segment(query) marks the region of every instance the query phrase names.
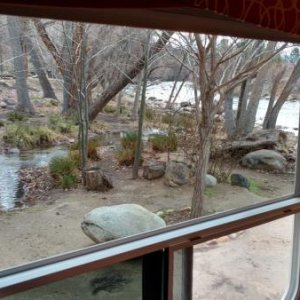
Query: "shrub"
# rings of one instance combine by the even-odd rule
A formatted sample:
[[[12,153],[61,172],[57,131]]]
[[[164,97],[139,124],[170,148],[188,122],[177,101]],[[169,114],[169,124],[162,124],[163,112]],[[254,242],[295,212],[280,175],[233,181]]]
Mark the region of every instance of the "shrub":
[[[146,107],[144,112],[144,116],[145,120],[149,121],[153,121],[155,118],[155,111],[152,109],[148,107]]]
[[[4,121],[2,120],[0,120],[0,127],[4,127],[5,125]]]
[[[69,153],[70,158],[72,159],[77,167],[80,167],[80,155],[79,150],[70,150]]]
[[[135,152],[134,150],[130,149],[123,148],[118,151],[117,150],[116,157],[120,165],[123,165],[128,166],[133,165],[134,162]]]
[[[48,120],[49,126],[50,128],[61,133],[71,133],[72,131],[72,127],[74,126],[74,122],[71,119],[67,118],[66,118],[60,114],[53,114],[49,116],[49,122]]]
[[[138,137],[136,132],[126,132],[122,138],[121,139],[121,144],[124,149],[135,149],[136,147],[137,141],[137,137]]]
[[[188,129],[194,126],[195,126],[195,122],[194,117],[192,114],[181,114],[177,116],[176,120],[176,124],[178,127],[182,127],[186,129]]]
[[[56,142],[57,136],[52,130],[47,127],[35,127],[22,122],[17,122],[19,123],[9,124],[6,128],[6,132],[3,138],[5,142],[6,142],[15,146],[22,149],[28,149],[45,145],[50,145]]]
[[[72,175],[63,175],[61,179],[60,184],[63,189],[69,189],[75,186],[76,184],[76,176]]]
[[[12,122],[23,121],[26,119],[24,115],[24,114],[21,113],[17,111],[15,111],[8,113],[7,118],[7,119]]]
[[[76,162],[69,156],[55,156],[50,160],[49,167],[49,171],[50,175],[54,178],[58,185],[64,188],[68,188],[68,189],[74,186],[76,182],[76,177],[75,172]]]
[[[161,152],[172,151],[176,151],[177,149],[177,138],[175,134],[170,134],[166,135],[160,134],[155,134],[150,138],[150,142],[153,150]]]
[[[128,166],[133,165],[135,155],[135,151],[137,142],[137,133],[135,132],[127,132],[121,139],[121,144],[122,148],[118,151],[117,152],[116,157],[120,165],[124,165]],[[141,164],[143,160],[141,157]]]
[[[135,156],[135,150],[133,149],[124,149],[124,148],[117,151],[116,156],[117,159],[120,165],[129,166],[133,165]],[[140,164],[141,166],[143,162],[143,158],[141,158],[140,160]]]
[[[35,145],[39,146],[52,144],[56,142],[57,138],[57,134],[56,134],[49,128],[45,126],[41,126],[43,127],[36,127],[32,134],[34,134],[36,139],[35,141]]]
[[[99,139],[94,138],[89,140],[88,141],[88,158],[92,159],[93,160],[99,160],[100,158],[99,154],[98,153],[97,148],[100,147],[100,143]],[[72,145],[71,144],[70,149],[71,151],[75,150],[79,150],[79,144],[77,143]],[[78,151],[78,155],[79,157],[79,153]],[[80,157],[79,160],[80,162]]]
[[[89,158],[93,160],[99,160],[100,158],[99,153],[98,155],[97,149],[100,145],[100,143],[98,139],[90,139],[88,142],[88,158]]]
[[[169,114],[164,114],[162,117],[161,121],[162,123],[170,125],[174,123],[174,119],[175,119],[173,115]]]

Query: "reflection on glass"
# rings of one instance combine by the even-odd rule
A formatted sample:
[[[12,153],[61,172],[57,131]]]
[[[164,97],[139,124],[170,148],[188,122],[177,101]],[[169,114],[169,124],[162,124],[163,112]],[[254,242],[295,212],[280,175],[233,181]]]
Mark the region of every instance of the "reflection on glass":
[[[193,217],[208,215],[265,201],[292,193],[293,189],[296,141],[298,125],[300,91],[296,89],[280,97],[286,83],[293,69],[296,65],[298,46],[292,48],[282,43],[203,34],[158,31],[107,25],[61,21],[0,16],[2,42],[0,46],[1,63],[0,136],[5,142],[0,152],[0,238],[1,246],[0,269],[2,269],[93,245],[93,241],[80,230],[80,223],[92,209],[127,203],[138,204],[164,218],[167,224],[178,223],[190,218],[192,198],[199,210],[192,208]],[[90,186],[85,188],[79,161],[78,139],[78,119],[73,116],[79,102],[78,95],[94,105],[87,105],[91,111],[81,114],[92,116],[89,125],[89,153],[88,166],[101,168],[91,174]],[[37,118],[20,116],[16,111],[18,98],[16,78],[3,74],[12,74],[13,69],[16,76],[25,73],[31,101],[35,109]],[[140,95],[145,95],[144,126],[142,132],[142,157],[138,180],[132,180],[132,165],[136,151]],[[49,174],[48,162],[56,155],[68,156],[72,161],[70,167],[58,174]],[[54,92],[44,98],[39,70],[44,69],[44,78]],[[36,70],[31,62],[36,51],[43,67]],[[148,69],[144,66],[147,44],[150,49]],[[263,151],[247,159],[242,157],[256,150]],[[276,103],[279,99],[284,100],[278,114]],[[209,174],[194,176],[200,168]],[[37,149],[44,144],[52,147],[44,151]],[[115,220],[136,220],[126,215]],[[30,45],[24,46],[23,35]],[[145,223],[148,230],[156,228]],[[118,231],[112,239],[121,237]],[[147,75],[143,85],[143,74]],[[267,64],[260,65],[265,59]],[[65,144],[57,148],[57,144]]]
[[[141,258],[133,260],[107,267],[99,270],[93,271],[87,273],[32,289],[25,292],[4,298],[7,300],[81,300],[99,299],[112,300],[142,300],[142,267]]]
[[[219,299],[226,300],[238,299],[261,300],[266,299],[279,300],[283,295],[285,290],[288,286],[291,254],[292,222],[292,217],[288,217],[267,224],[219,238],[194,247],[193,286],[193,300],[215,300]]]

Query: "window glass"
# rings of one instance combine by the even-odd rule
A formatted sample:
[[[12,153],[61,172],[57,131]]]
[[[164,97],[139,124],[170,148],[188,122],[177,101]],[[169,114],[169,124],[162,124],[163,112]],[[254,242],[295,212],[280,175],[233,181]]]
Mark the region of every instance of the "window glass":
[[[78,300],[85,299],[129,300],[142,300],[142,263],[141,259],[136,259],[111,266],[98,270],[92,271],[66,279],[29,290],[18,294],[3,298],[9,300],[52,299],[74,299]]]
[[[292,216],[243,231],[218,238],[205,243],[194,246],[193,251],[193,300],[208,299],[206,300],[227,299],[281,299],[288,286],[289,281],[291,258],[292,222]],[[183,287],[185,283],[184,278],[187,276],[182,272],[183,268],[182,251],[175,251],[174,284],[174,299],[182,300],[189,299],[184,297]]]
[[[242,297],[244,299],[281,299],[288,285],[289,280],[291,260],[292,222],[293,217],[289,217],[280,220],[237,233],[194,247],[194,299],[217,299],[221,295],[226,299],[237,299]]]
[[[299,53],[298,46],[284,43],[211,35],[173,32],[71,22],[1,16],[0,71],[0,149],[0,225],[1,269],[101,243],[187,220],[253,204],[288,195],[293,192],[300,91],[297,84]]]

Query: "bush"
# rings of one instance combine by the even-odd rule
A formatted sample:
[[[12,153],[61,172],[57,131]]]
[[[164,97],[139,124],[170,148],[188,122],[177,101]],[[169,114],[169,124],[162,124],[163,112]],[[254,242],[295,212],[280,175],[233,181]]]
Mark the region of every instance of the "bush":
[[[64,188],[68,188],[68,189],[74,186],[76,182],[76,174],[75,176],[76,162],[69,156],[56,156],[51,159],[51,160],[49,164],[49,171],[50,175],[54,178],[58,185]]]
[[[169,114],[166,114],[162,116],[161,122],[165,124],[172,125],[174,123],[174,119],[175,119],[173,115]]]
[[[0,127],[4,127],[5,125],[4,121],[2,120],[0,120]]]
[[[4,141],[21,149],[29,149],[41,146],[50,145],[56,142],[57,136],[52,130],[45,126],[41,127],[36,127],[26,124],[22,122],[11,124],[6,127],[6,132],[3,138]]]
[[[166,135],[160,134],[155,134],[150,138],[150,142],[153,150],[161,152],[172,151],[176,151],[177,149],[177,138],[175,134],[170,134]]]
[[[60,184],[63,189],[70,189],[76,185],[76,176],[72,175],[64,175],[61,179]]]
[[[72,131],[72,127],[74,126],[74,122],[71,119],[67,118],[66,118],[60,114],[53,114],[51,115],[50,115],[48,123],[49,123],[49,127],[53,130],[57,131],[61,133],[71,133]]]
[[[121,139],[121,144],[124,149],[131,149],[135,150],[137,142],[137,137],[138,137],[136,132],[126,132],[122,138]]]
[[[134,162],[135,152],[137,141],[137,133],[135,132],[127,132],[121,139],[121,144],[122,148],[118,151],[117,152],[116,157],[120,165],[124,165],[128,166],[133,165]],[[141,157],[141,164],[143,160]]]
[[[117,159],[120,165],[129,166],[133,165],[135,156],[135,150],[129,149],[124,149],[124,148],[117,151],[116,156]],[[140,164],[141,166],[143,162],[143,158],[141,158],[140,160]]]
[[[89,158],[93,160],[99,160],[100,158],[100,157],[98,153],[97,148],[100,147],[100,143],[99,139],[94,138],[89,140],[88,141],[88,158]],[[70,148],[71,151],[75,150],[79,150],[79,145],[78,143],[71,145]],[[78,152],[78,157],[79,155],[79,151]],[[80,157],[79,160],[80,162]]]
[[[13,111],[13,112],[8,113],[7,118],[9,121],[13,122],[24,121],[26,118],[23,114],[17,111]]]
[[[153,121],[155,118],[155,111],[152,109],[148,107],[146,107],[144,112],[144,116],[145,120],[149,121]]]
[[[69,155],[72,160],[79,169],[80,166],[80,155],[79,150],[70,150],[69,153]]]
[[[130,149],[123,148],[118,151],[117,150],[116,157],[120,165],[123,165],[128,166],[133,165],[134,162],[135,152],[134,150]]]

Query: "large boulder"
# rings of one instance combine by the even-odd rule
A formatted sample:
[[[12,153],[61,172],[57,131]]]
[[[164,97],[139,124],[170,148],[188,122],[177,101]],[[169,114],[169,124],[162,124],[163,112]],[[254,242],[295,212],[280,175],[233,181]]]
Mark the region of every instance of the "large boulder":
[[[265,150],[259,150],[252,152],[251,152],[244,156],[241,160],[241,165],[250,168],[255,169],[276,170],[282,170],[285,168],[286,164],[286,159],[279,153],[275,151],[271,150],[267,150],[263,149]]]
[[[166,168],[166,163],[162,161],[152,161],[148,163],[150,164],[144,166],[143,169],[143,177],[146,179],[151,180],[159,178],[163,176],[164,176]]]
[[[170,161],[167,165],[165,174],[164,183],[169,186],[174,187],[181,186],[189,183],[190,179],[190,170],[187,165],[184,162]]]
[[[97,243],[101,243],[107,241],[129,236],[144,232],[153,230],[167,226],[166,225],[165,221],[160,217],[141,206],[136,204],[120,204],[122,205],[107,206],[94,209],[87,214],[84,218],[84,220],[81,224],[81,228],[85,234]]]
[[[208,187],[213,187],[217,185],[217,179],[213,176],[209,174],[206,174],[205,181],[205,186]]]

